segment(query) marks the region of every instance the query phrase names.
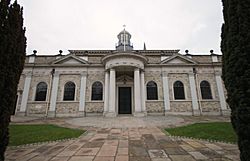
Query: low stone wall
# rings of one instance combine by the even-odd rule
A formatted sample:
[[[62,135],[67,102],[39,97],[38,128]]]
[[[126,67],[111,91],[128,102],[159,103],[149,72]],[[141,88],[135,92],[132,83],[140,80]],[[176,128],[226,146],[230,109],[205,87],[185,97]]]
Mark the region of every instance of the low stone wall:
[[[171,101],[170,104],[170,112],[192,112],[192,101]]]
[[[102,101],[98,101],[94,102],[96,101],[92,101],[90,102],[86,102],[85,107],[86,111],[85,109],[86,113],[103,113],[104,109],[104,102]]]
[[[220,102],[218,101],[201,101],[200,103],[202,111],[203,112],[218,112],[219,114],[220,110]]]
[[[147,113],[164,113],[164,102],[162,101],[146,101],[146,109]]]
[[[79,110],[79,102],[75,101],[70,101],[68,102],[64,101],[62,102],[57,102],[56,107],[56,115],[60,114],[58,115],[63,114],[65,116],[70,115],[68,116],[77,115],[77,113]]]
[[[36,101],[38,102],[28,102],[27,107],[27,115],[40,115],[45,116],[46,112],[47,104],[47,102],[40,102]]]

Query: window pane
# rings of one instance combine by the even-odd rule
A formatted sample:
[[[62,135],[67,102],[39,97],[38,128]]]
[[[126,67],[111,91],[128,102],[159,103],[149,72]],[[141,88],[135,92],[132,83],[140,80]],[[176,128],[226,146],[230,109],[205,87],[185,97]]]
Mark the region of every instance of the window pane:
[[[47,84],[44,82],[40,82],[37,86],[36,90],[36,94],[35,101],[45,101],[46,100],[47,88]]]
[[[97,81],[98,82],[93,83],[92,88],[92,93],[91,100],[102,100],[103,98],[102,99],[103,95],[103,87],[101,82]]]
[[[180,81],[176,81],[174,84],[174,95],[175,99],[178,99],[176,100],[181,99],[185,99],[184,86],[182,82]]]
[[[64,99],[62,99],[66,101],[73,100],[74,100],[75,94],[75,84],[72,82],[68,82],[65,84],[64,91]]]
[[[201,93],[202,97],[202,99],[212,99],[212,97],[211,88],[209,82],[205,81],[202,81],[200,84]]]
[[[158,100],[158,96],[157,85],[154,81],[151,81],[147,83],[147,100]]]

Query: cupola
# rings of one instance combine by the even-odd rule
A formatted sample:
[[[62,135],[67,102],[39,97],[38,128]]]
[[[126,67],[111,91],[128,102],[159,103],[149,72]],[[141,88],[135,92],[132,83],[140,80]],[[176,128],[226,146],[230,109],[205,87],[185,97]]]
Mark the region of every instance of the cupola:
[[[133,50],[133,46],[132,46],[130,41],[131,37],[131,34],[127,31],[126,31],[124,27],[124,30],[120,32],[117,36],[119,40],[118,43],[117,47],[116,45],[116,50],[121,51],[129,51]]]

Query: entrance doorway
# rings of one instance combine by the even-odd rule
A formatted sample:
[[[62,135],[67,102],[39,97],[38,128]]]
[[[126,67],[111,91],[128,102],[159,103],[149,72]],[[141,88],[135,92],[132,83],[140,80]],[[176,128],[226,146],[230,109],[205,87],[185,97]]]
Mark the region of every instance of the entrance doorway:
[[[118,114],[131,114],[131,87],[119,87],[118,90],[119,91],[118,94]]]

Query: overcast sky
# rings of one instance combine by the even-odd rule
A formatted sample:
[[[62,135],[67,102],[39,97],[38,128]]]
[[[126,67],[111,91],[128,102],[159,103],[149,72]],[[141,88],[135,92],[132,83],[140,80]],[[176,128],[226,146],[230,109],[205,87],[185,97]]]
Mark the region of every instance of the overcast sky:
[[[147,49],[180,49],[182,54],[187,48],[191,53],[208,54],[211,48],[217,53],[221,53],[220,48],[220,38],[221,26],[223,21],[222,12],[222,5],[220,0],[20,0],[18,1],[24,8],[24,13],[27,41],[27,54],[31,54],[34,49],[38,50],[38,54],[48,55],[58,54],[58,50],[62,49],[65,55],[71,49],[79,49],[83,50],[92,49],[115,49],[115,44],[118,42],[117,35],[123,29],[123,25],[126,24],[126,30],[130,32],[132,36],[131,40],[135,49],[143,49],[143,44],[145,41]]]

